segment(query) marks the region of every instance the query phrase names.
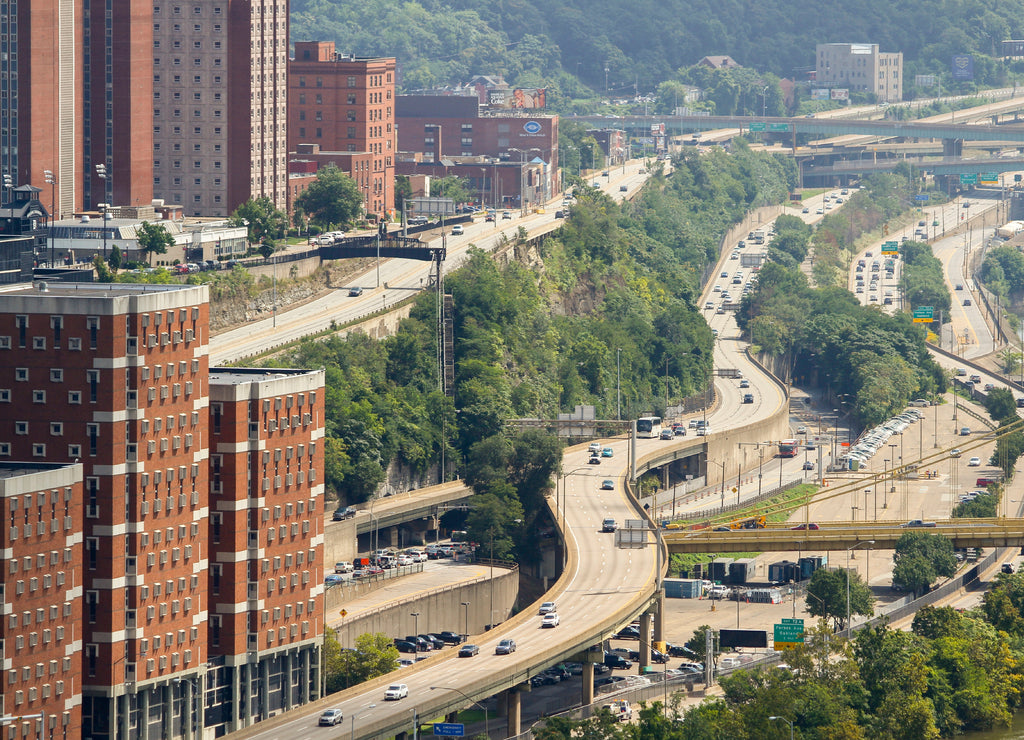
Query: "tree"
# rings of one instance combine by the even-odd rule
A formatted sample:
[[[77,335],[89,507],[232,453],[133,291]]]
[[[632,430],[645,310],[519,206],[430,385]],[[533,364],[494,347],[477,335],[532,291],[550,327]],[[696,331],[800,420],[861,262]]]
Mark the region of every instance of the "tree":
[[[893,584],[915,593],[925,590],[940,576],[945,577],[951,576],[955,572],[956,562],[952,543],[942,535],[908,531],[904,533],[896,543],[894,555]]]
[[[873,614],[874,599],[870,590],[857,573],[842,569],[821,568],[815,571],[807,587],[807,610],[811,615],[832,620],[836,632],[846,624],[847,612],[847,588],[849,588],[849,602],[850,614],[869,616]]]
[[[1011,391],[1006,388],[995,388],[987,394],[983,401],[984,407],[994,421],[1003,422],[1007,420],[1018,421],[1016,401]]]
[[[400,213],[404,212],[405,204],[408,199],[411,198],[413,193],[409,177],[405,175],[396,175],[394,187],[395,197],[395,208]]]
[[[361,213],[363,205],[363,197],[356,182],[350,177],[333,165],[328,165],[317,172],[316,179],[294,201],[295,206],[302,208],[305,213],[309,214],[311,220],[326,229],[333,225],[341,225],[351,223]]]
[[[443,178],[435,179],[431,180],[430,193],[431,197],[440,197],[451,198],[456,205],[464,203],[474,199],[470,191],[468,181],[462,178],[455,176],[448,176]]]
[[[706,639],[707,632],[712,628],[708,625],[702,625],[694,631],[693,636],[683,645],[690,651],[694,661],[706,663],[708,657],[706,649]]]
[[[107,262],[107,263],[114,274],[121,268],[123,256],[118,244],[114,244],[111,248]]]
[[[175,244],[174,238],[164,225],[143,222],[136,230],[139,249],[148,256],[151,265],[153,255],[161,255],[166,253],[168,248]]]
[[[277,239],[283,236],[288,225],[288,220],[286,215],[278,209],[270,198],[265,195],[255,199],[250,199],[241,204],[231,216],[231,221],[235,226],[247,226],[249,242],[253,244],[260,243],[267,239]]]
[[[357,637],[354,648],[350,650],[342,650],[337,640],[336,631],[327,627],[325,638],[325,680],[327,693],[333,693],[395,670],[398,666],[398,651],[389,637],[383,634],[362,634]]]

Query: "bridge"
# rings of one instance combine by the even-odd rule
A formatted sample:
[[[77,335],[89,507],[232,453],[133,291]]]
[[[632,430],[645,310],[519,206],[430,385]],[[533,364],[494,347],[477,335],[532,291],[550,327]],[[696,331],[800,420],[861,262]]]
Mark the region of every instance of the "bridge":
[[[941,535],[951,541],[956,548],[985,548],[1018,547],[1024,545],[1024,520],[1001,518],[997,519],[946,519],[934,521],[935,527],[907,527],[898,523],[871,523],[847,521],[819,522],[817,530],[794,529],[792,524],[770,525],[762,529],[744,529],[727,531],[715,531],[713,527],[697,530],[665,531],[663,538],[670,553],[748,552],[810,550],[820,551],[848,549],[859,542],[872,540],[876,549],[893,549],[901,536],[908,532],[921,532]]]

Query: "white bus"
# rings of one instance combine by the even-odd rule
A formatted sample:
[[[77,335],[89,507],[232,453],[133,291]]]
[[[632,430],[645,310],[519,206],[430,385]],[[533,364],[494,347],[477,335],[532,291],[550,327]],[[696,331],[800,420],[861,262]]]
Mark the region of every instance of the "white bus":
[[[636,422],[636,427],[637,437],[642,438],[657,438],[660,436],[662,419],[653,415],[652,417],[641,417]]]

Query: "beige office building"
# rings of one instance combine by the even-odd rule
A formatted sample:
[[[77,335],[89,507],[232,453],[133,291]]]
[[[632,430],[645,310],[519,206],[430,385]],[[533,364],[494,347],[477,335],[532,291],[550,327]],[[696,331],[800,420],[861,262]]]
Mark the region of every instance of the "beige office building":
[[[851,92],[871,92],[879,103],[889,103],[902,101],[903,59],[901,52],[889,53],[880,52],[877,44],[849,43],[830,43],[816,45],[816,87],[845,88]]]

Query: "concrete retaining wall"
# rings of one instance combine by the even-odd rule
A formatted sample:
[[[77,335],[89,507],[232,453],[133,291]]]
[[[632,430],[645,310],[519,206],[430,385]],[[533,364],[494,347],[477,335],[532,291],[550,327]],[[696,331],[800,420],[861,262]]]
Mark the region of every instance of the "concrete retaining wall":
[[[486,577],[393,602],[379,608],[347,617],[337,629],[338,639],[342,647],[354,647],[356,636],[366,633],[382,633],[394,638],[413,634],[416,620],[410,614],[417,611],[419,633],[437,632],[445,630],[466,634],[467,608],[461,605],[468,601],[468,634],[481,634],[491,622],[492,602],[495,624],[505,621],[512,610],[518,597],[519,574],[517,568],[495,566],[493,581]],[[329,617],[336,615],[344,606],[341,590],[330,589],[327,595],[325,610]]]

